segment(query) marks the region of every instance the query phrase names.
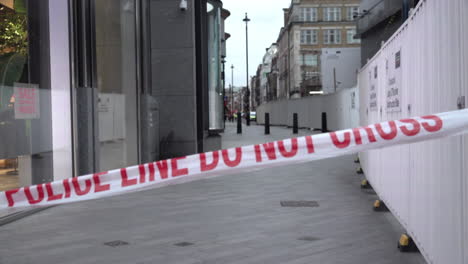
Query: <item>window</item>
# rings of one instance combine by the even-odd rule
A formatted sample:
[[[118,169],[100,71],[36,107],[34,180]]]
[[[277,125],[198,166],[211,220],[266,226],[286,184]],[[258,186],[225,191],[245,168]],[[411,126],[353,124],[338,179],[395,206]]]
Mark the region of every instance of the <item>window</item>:
[[[316,72],[312,72],[308,71],[304,73],[303,74],[303,79],[305,80],[309,80],[316,81],[316,82],[320,81],[320,73]]]
[[[69,34],[68,27],[61,27],[49,26],[51,24],[67,22],[68,17],[62,16],[56,16],[51,12],[66,12],[68,8],[64,1],[53,1],[44,5],[43,1],[0,1],[0,187],[0,191],[4,191],[34,184],[42,184],[73,175],[71,165],[72,160],[70,131],[71,124],[65,116],[71,117],[71,108],[65,101],[70,102],[68,43],[58,43],[63,41],[63,37]],[[30,190],[41,201],[44,188],[40,186]],[[13,211],[4,211],[7,215]],[[61,114],[55,114],[58,110]]]
[[[301,30],[301,44],[317,44],[318,42],[317,30]]]
[[[356,17],[359,12],[359,7],[355,6],[356,7],[348,7],[347,10],[347,19],[348,21],[352,21],[355,20],[355,15]]]
[[[327,29],[329,30],[324,30],[324,44],[341,44],[341,30],[337,29]]]
[[[318,66],[318,56],[314,54],[303,54],[303,65],[306,66],[314,66],[314,67]]]
[[[137,71],[138,67],[135,59],[137,52],[135,41],[137,35],[136,28],[136,0],[121,1],[126,5],[116,5],[115,1],[107,0],[103,1],[94,1],[95,23],[95,37],[97,89],[97,107],[98,141],[98,171],[105,171],[125,167],[138,163],[138,126]]]
[[[221,76],[222,72],[221,53],[222,24],[221,7],[219,1],[208,0],[207,4],[211,5],[213,7],[208,9],[207,13],[208,47],[208,105],[209,103],[208,112],[208,118],[209,130],[214,131],[219,131],[224,129],[224,116],[223,112],[224,106],[224,98],[222,88]]]
[[[347,32],[347,43],[350,44],[355,44],[360,43],[360,39],[354,39],[354,37],[356,34],[356,29],[348,29]]]
[[[324,9],[324,21],[340,21],[341,19],[341,8],[339,7],[327,7],[325,8]]]
[[[317,21],[317,8],[309,8],[305,7],[307,8],[301,8],[301,21],[308,22],[313,22]]]

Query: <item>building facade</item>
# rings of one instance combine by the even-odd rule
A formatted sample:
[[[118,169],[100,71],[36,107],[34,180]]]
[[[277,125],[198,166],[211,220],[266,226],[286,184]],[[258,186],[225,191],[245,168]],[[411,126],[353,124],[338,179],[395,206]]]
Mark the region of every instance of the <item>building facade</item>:
[[[357,36],[361,38],[362,42],[361,57],[361,65],[364,66],[380,49],[383,42],[387,41],[408,17],[410,10],[418,4],[419,0],[362,0],[360,7],[360,12],[357,18]]]
[[[239,112],[241,109],[240,93],[239,92],[240,88],[238,87],[233,87],[230,85],[226,90],[225,96],[226,100],[227,115],[226,118],[233,122],[232,117],[233,117],[235,113]]]
[[[359,59],[355,62],[356,54],[360,54],[360,39],[355,39],[356,31],[355,18],[359,12],[359,0],[293,0],[290,7],[284,10],[284,26],[281,30],[278,38],[279,48],[277,61],[278,69],[278,96],[285,98],[295,98],[323,92],[333,92],[328,87],[324,87],[324,79],[328,80],[330,75],[334,81],[333,89],[340,84],[351,83],[351,87],[355,85],[357,79],[355,73],[349,81],[349,72],[355,72],[359,65]],[[326,65],[350,65],[346,71],[341,71],[336,67],[330,71],[329,67],[323,67],[323,59],[334,60]],[[325,53],[333,50],[336,54],[332,56]],[[348,54],[344,57],[340,54]]]
[[[357,75],[360,68],[360,47],[349,48],[323,48],[320,57],[320,71],[322,74],[321,82],[322,86],[322,90],[324,94],[328,94],[336,92],[343,89],[355,87],[357,83]]]
[[[251,77],[251,85],[252,89],[251,100],[252,102],[251,107],[252,111],[255,111],[256,107],[271,100],[276,97],[276,92],[277,88],[276,81],[271,78],[277,78],[277,74],[275,74],[273,66],[277,67],[276,64],[278,53],[278,45],[274,42],[270,47],[266,49],[265,55],[263,56],[262,63],[258,65],[257,70],[255,76]]]
[[[279,77],[278,64],[278,52],[276,52],[272,58],[271,63],[271,69],[269,73],[267,75],[268,80],[267,101],[277,100],[278,96],[278,81]]]
[[[260,79],[262,67],[262,66],[261,64],[257,66],[256,75],[252,76],[250,80],[250,88],[251,92],[250,105],[251,111],[255,111],[257,106],[261,104],[261,98]]]
[[[224,46],[226,39],[223,22],[229,15],[218,0],[187,0],[187,7],[183,7],[180,0],[0,0],[0,101],[0,191],[139,164],[176,156],[182,156],[221,147],[219,134],[224,128],[223,60],[226,56]],[[6,32],[8,24],[16,29]]]
[[[266,49],[266,52],[263,58],[261,66],[260,74],[259,79],[260,77],[260,104],[267,102],[269,97],[271,93],[272,87],[270,87],[269,76],[271,74],[272,70],[272,64],[273,58],[277,57],[278,48],[277,44],[273,43],[270,47]]]

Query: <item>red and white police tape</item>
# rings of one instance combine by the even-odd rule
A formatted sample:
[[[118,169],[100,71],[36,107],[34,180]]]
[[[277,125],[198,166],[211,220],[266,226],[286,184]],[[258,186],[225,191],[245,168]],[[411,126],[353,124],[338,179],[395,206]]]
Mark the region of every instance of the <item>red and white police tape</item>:
[[[292,164],[302,163],[354,153],[378,148],[439,138],[460,134],[468,132],[468,109],[395,121],[390,121],[364,127],[344,130],[330,133],[287,139],[269,143],[241,147],[164,160],[151,163],[78,177],[0,192],[0,210],[6,210],[14,208],[26,209],[94,199],[160,187],[162,186],[216,176]]]

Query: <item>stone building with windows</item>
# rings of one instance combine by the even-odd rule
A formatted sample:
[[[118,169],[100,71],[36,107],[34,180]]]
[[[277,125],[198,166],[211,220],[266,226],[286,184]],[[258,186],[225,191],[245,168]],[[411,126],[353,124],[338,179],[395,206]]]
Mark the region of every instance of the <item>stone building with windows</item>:
[[[357,83],[356,72],[359,68],[360,48],[360,40],[355,38],[356,32],[355,19],[359,12],[359,6],[360,0],[292,0],[291,7],[284,9],[284,26],[281,30],[277,41],[279,45],[277,62],[278,70],[278,98],[296,98],[314,94],[331,93],[339,89],[352,87]],[[330,85],[330,81],[324,82],[324,80],[332,80]]]
[[[251,77],[250,82],[250,87],[251,91],[250,98],[250,107],[251,111],[255,111],[257,107],[261,104],[261,87],[260,83],[261,79],[260,79],[262,68],[262,64],[261,64],[257,66],[256,75]]]
[[[272,43],[266,50],[264,57],[263,55],[262,63],[258,65],[257,70],[255,76],[251,77],[251,86],[252,90],[251,97],[251,109],[255,110],[257,106],[277,98],[277,84],[278,74],[277,67],[278,51],[278,47],[277,43]]]
[[[277,53],[278,47],[276,43],[272,43],[270,47],[266,49],[266,52],[264,56],[262,61],[260,75],[256,77],[260,79],[260,104],[264,103],[264,102],[268,101],[271,93],[274,88],[270,86],[271,82],[269,82],[269,75],[271,74],[272,70],[272,63],[273,59],[277,56]]]

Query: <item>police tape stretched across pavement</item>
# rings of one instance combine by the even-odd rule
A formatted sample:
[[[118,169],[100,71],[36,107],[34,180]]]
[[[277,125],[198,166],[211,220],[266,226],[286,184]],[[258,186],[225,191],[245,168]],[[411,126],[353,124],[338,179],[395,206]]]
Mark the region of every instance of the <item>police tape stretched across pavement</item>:
[[[468,132],[468,109],[419,117],[385,122],[369,126],[327,133],[288,139],[267,143],[222,150],[159,161],[146,164],[57,181],[0,192],[0,210],[7,210],[13,208],[19,208],[26,209],[94,199],[143,190],[199,179],[284,165],[302,163],[354,153],[378,148],[422,141],[456,135]]]

